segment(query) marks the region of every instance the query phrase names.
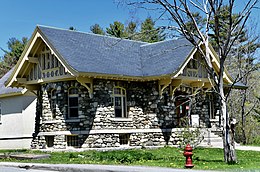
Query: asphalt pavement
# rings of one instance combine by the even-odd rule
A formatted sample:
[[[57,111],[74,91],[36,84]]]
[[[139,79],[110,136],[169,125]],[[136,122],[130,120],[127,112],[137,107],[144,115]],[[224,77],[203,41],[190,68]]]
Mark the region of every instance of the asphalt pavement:
[[[181,169],[166,168],[156,167],[134,166],[127,166],[107,165],[103,165],[83,164],[47,164],[27,163],[19,163],[1,162],[0,165],[0,172],[2,168],[12,167],[10,168],[20,170],[24,170],[27,172],[53,172],[57,171],[62,172],[192,172],[206,172],[205,170],[201,170]],[[31,171],[33,170],[42,170],[40,171]],[[6,171],[9,172],[17,172],[15,171]],[[19,172],[24,172],[22,171],[16,171]],[[209,171],[212,172],[214,171]]]

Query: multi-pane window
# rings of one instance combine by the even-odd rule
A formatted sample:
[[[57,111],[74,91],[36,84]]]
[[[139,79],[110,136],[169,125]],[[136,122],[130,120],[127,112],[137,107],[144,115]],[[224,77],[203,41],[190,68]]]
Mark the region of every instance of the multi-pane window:
[[[79,139],[78,135],[67,135],[66,138],[67,146],[72,147],[79,147]]]
[[[53,119],[56,118],[56,110],[57,100],[56,93],[56,89],[53,89],[51,92],[51,108]]]
[[[127,117],[127,113],[126,98],[126,90],[123,88],[119,87],[115,87],[113,91],[114,101],[114,107],[115,113],[115,117]]]
[[[120,145],[129,145],[129,142],[130,134],[119,134],[119,137]]]
[[[78,117],[78,110],[79,106],[77,105],[79,105],[78,98],[79,94],[78,96],[78,89],[73,87],[69,89],[68,100],[68,117],[70,118],[74,118]]]

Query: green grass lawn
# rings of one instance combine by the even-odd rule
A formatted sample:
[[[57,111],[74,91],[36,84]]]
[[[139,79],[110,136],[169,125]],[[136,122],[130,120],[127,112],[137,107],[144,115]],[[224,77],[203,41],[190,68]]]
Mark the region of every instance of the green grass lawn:
[[[58,164],[62,163],[67,164],[73,163],[82,164],[106,164],[129,165],[156,166],[163,167],[180,168],[184,168],[185,161],[185,157],[183,155],[183,150],[177,148],[167,147],[156,149],[140,149],[134,150],[112,151],[107,151],[103,152],[99,151],[71,152],[54,152],[50,153],[52,157],[48,159],[36,160],[19,160],[9,159],[0,159],[0,161],[26,162],[37,163],[51,163]],[[205,148],[198,148],[193,151],[193,164],[196,166],[192,169],[213,169],[217,170],[232,169],[260,169],[260,152],[252,151],[244,151],[236,150],[239,163],[232,165],[226,164],[223,160],[223,149]],[[33,154],[42,153],[41,151],[24,150],[18,152],[29,153],[35,153]],[[9,152],[11,151],[5,151],[1,150],[0,153]]]

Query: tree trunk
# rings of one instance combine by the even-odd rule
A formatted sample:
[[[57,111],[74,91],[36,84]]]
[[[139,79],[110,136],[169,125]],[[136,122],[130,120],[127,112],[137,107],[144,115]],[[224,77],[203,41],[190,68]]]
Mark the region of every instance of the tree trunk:
[[[246,95],[246,90],[244,90],[242,94],[242,100],[241,111],[242,125],[242,143],[245,144],[246,144],[246,140],[245,127],[246,120],[245,113],[245,109]]]
[[[223,138],[224,156],[225,162],[232,164],[237,162],[236,154],[235,149],[234,135],[235,133],[234,126],[231,127],[229,119],[229,115],[227,111],[227,106],[224,92],[223,81],[223,76],[220,76],[219,88],[220,92],[222,106],[221,111],[223,124]]]

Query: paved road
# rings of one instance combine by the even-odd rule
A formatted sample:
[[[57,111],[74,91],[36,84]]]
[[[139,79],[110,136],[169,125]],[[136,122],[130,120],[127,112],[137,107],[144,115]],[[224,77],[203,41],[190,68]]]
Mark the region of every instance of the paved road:
[[[0,172],[2,172],[1,169],[3,167],[10,167],[15,168],[19,170],[18,167],[24,167],[26,166],[29,170],[25,171],[28,172],[52,172],[56,171],[65,172],[207,172],[204,170],[200,170],[182,169],[162,168],[158,167],[154,167],[134,166],[127,166],[107,165],[102,165],[82,164],[47,164],[27,163],[13,163],[1,162],[0,165]],[[19,172],[24,172],[24,169],[20,170],[22,171],[16,171]],[[7,171],[10,172],[17,172],[15,171]],[[43,170],[41,171],[36,171],[38,170]],[[212,172],[214,171],[209,171]]]
[[[31,169],[25,170],[27,169],[12,167],[0,167],[0,172],[55,172],[53,171],[39,170]]]

